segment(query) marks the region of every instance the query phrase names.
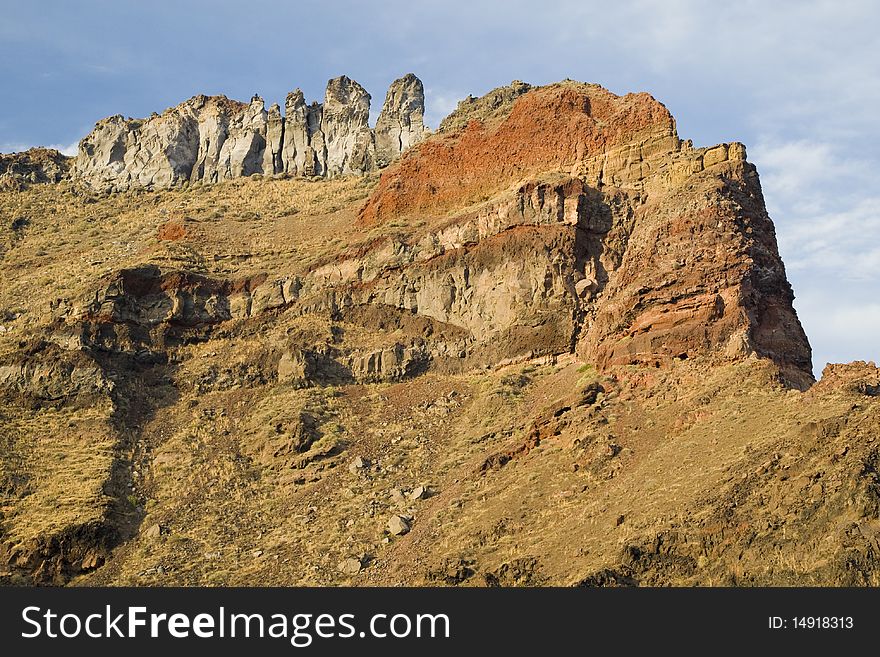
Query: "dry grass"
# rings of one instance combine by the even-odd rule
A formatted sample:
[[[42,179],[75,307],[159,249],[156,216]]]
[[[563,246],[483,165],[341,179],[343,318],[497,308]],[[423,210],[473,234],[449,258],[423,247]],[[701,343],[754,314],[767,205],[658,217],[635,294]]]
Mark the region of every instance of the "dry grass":
[[[115,454],[117,438],[108,425],[110,407],[106,405],[72,411],[45,409],[25,414],[8,407],[0,425],[5,439],[4,452],[6,460],[13,454],[19,457],[16,474],[23,484],[18,490],[9,491],[4,500],[3,531],[7,539],[16,545],[35,538],[51,536],[73,526],[83,525],[102,519],[111,501],[105,490]]]
[[[159,482],[143,527],[159,522],[170,531],[159,540],[136,540],[121,552],[119,568],[111,581],[132,584],[359,584],[442,583],[448,564],[464,564],[475,573],[465,585],[511,574],[511,564],[518,564],[518,583],[573,583],[594,571],[618,566],[625,546],[647,544],[672,530],[696,541],[711,535],[723,507],[738,496],[737,487],[776,452],[787,454],[770,469],[813,467],[801,435],[802,424],[846,412],[847,399],[836,398],[819,405],[773,384],[771,368],[760,360],[707,371],[699,364],[684,363],[667,372],[626,369],[617,383],[600,376],[607,392],[594,405],[570,410],[559,432],[497,470],[479,471],[486,456],[524,442],[530,424],[596,378],[581,362],[513,366],[492,372],[457,376],[427,375],[406,383],[348,386],[342,389],[295,390],[279,385],[216,393],[182,404],[155,426],[179,427],[155,454],[154,474]],[[752,577],[772,562],[774,577],[806,576],[830,556],[816,551],[813,539],[785,545],[777,532],[767,546],[758,542],[739,565],[718,557],[696,559],[697,574],[684,574],[668,583],[723,583],[731,571]],[[278,438],[303,409],[319,418],[322,437],[302,459],[271,455]],[[776,481],[739,504],[756,527],[774,518],[766,500],[786,493]],[[393,513],[414,516],[412,533],[390,538],[384,528]],[[352,577],[338,572],[335,565],[351,555],[369,564],[363,573]],[[431,497],[415,501],[393,497],[422,484],[431,488]],[[356,455],[373,463],[361,474],[347,468]],[[602,450],[613,442],[618,451],[610,458]],[[747,530],[732,524],[731,540]],[[102,582],[100,574],[84,581]]]
[[[108,398],[87,407],[10,402],[0,410],[3,539],[15,544],[100,519],[107,513],[110,470],[116,457],[143,459],[145,474],[132,491],[132,505],[145,504],[138,535],[118,547],[107,565],[74,581],[80,584],[503,584],[575,583],[607,567],[659,584],[820,582],[851,546],[850,526],[867,527],[872,497],[864,481],[880,414],[876,398],[790,392],[775,384],[771,366],[757,359],[716,367],[688,360],[666,369],[623,368],[610,375],[571,358],[454,375],[433,372],[402,383],[355,384],[301,389],[277,383],[278,356],[296,345],[371,350],[408,340],[422,329],[379,332],[340,318],[280,311],[269,316],[222,325],[209,340],[176,348],[170,363],[130,382],[144,408],[126,409],[128,426],[117,434]],[[102,277],[123,267],[151,263],[225,277],[289,275],[379,234],[353,232],[355,210],[376,182],[369,176],[318,183],[296,180],[243,180],[165,192],[85,197],[66,184],[0,194],[3,237],[0,264],[0,365],[20,351],[19,341],[42,333],[56,311],[53,302],[93,294]],[[819,441],[804,430],[810,421],[821,427],[846,416],[846,429]],[[385,532],[391,514],[412,516],[412,532],[395,538]],[[593,404],[571,405],[578,393],[596,381],[606,388]],[[337,563],[349,556],[364,558],[365,570],[354,577],[337,571]],[[182,226],[182,240],[159,240],[158,229],[168,223]],[[431,495],[414,501],[404,496],[416,486],[428,486]],[[348,466],[357,455],[370,460],[370,468],[353,473]],[[634,546],[650,556],[637,563],[627,556]],[[544,432],[538,444],[528,442],[536,422]],[[484,467],[498,454],[512,455],[501,466]],[[424,223],[382,229],[421,232]],[[7,228],[20,215],[29,218],[24,228]],[[151,539],[146,530],[158,523],[164,531]]]
[[[16,333],[43,323],[51,312],[50,303],[58,299],[74,299],[92,292],[101,277],[125,267],[148,263],[199,270],[207,274],[246,276],[256,272],[291,272],[340,249],[358,203],[367,196],[376,182],[375,176],[314,182],[292,179],[238,179],[219,184],[156,192],[131,192],[102,196],[79,191],[68,183],[32,186],[22,191],[0,193],[0,276],[5,283],[0,288],[0,323]],[[181,241],[157,240],[158,228],[166,222],[180,222],[187,234]],[[28,219],[24,228],[12,229],[12,222],[21,217]],[[22,316],[12,322],[4,316],[18,313]]]

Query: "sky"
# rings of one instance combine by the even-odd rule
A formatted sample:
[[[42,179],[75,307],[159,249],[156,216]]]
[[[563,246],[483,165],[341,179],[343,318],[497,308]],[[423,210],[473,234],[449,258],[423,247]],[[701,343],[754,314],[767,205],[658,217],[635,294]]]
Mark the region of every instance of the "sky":
[[[0,0],[0,153],[48,144],[71,154],[98,119],[114,114],[143,117],[203,92],[247,100],[255,93],[281,105],[288,91],[300,86],[309,100],[321,99],[328,79],[345,73],[372,93],[374,117],[391,80],[412,71],[425,83],[427,120],[433,128],[467,94],[478,95],[516,79],[538,85],[566,78],[599,83],[617,93],[648,91],[675,115],[680,136],[702,146],[735,140],[744,142],[761,176],[767,206],[776,226],[780,250],[796,295],[795,307],[811,341],[817,375],[828,361],[880,360],[880,75],[880,3],[871,0],[710,2],[706,0],[574,1],[469,1],[295,2],[192,0],[136,2],[101,0],[23,2]]]

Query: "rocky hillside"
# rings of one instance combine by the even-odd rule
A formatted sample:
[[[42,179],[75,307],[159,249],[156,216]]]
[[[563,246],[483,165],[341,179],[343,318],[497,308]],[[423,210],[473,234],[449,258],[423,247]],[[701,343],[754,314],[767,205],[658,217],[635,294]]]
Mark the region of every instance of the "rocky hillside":
[[[294,91],[284,114],[222,99],[200,97],[143,122],[108,119],[84,140],[71,179],[4,192],[0,308],[0,576],[5,582],[97,584],[434,584],[438,585],[877,584],[880,491],[876,466],[880,371],[870,363],[834,366],[814,385],[809,345],[796,314],[755,168],[738,142],[699,149],[680,139],[667,108],[647,94],[615,95],[600,87],[569,81],[537,88],[518,82],[464,102],[426,138],[421,83],[411,75],[393,84],[374,130],[367,125],[369,95],[347,77],[331,81],[323,106],[306,106]]]

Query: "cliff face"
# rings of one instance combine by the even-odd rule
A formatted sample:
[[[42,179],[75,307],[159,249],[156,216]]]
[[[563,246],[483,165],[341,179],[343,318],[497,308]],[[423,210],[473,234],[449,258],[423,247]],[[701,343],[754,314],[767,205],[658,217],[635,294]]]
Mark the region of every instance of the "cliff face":
[[[331,80],[323,103],[309,105],[298,90],[281,107],[200,96],[145,121],[108,118],[85,140],[75,168],[78,180],[118,194],[95,194],[67,180],[0,195],[0,213],[15,218],[0,246],[0,426],[13,426],[0,446],[0,582],[155,584],[487,584],[878,583],[877,469],[878,370],[872,363],[833,368],[812,388],[810,348],[796,315],[755,169],[739,142],[698,149],[680,139],[668,109],[646,94],[615,95],[600,87],[568,81],[535,89],[521,82],[463,101],[431,137],[424,129],[422,84],[409,75],[392,86],[374,131],[368,125],[370,95],[347,77]],[[226,181],[217,185],[152,194],[142,188],[171,187],[188,180]],[[351,175],[378,167],[382,177]]]
[[[644,93],[618,97],[598,86],[567,82],[532,90],[519,83],[493,92],[484,99],[465,101],[434,138],[384,173],[377,189],[359,213],[359,223],[372,227],[398,217],[455,216],[451,223],[466,227],[472,210],[459,210],[477,204],[477,212],[499,217],[495,248],[522,235],[510,228],[532,226],[533,239],[550,247],[563,235],[570,241],[566,249],[548,249],[547,281],[572,323],[571,341],[581,355],[602,367],[638,362],[651,364],[709,353],[736,359],[753,353],[773,359],[791,384],[802,388],[812,383],[810,346],[792,307],[793,296],[777,249],[774,229],[765,209],[757,173],[739,142],[696,150],[678,138],[673,118],[663,105]],[[471,235],[458,241],[453,248],[462,259],[484,247]],[[534,209],[550,198],[561,199],[546,221]],[[512,208],[485,199],[500,198],[518,188]],[[466,298],[470,285],[447,293],[446,297]],[[513,309],[516,301],[507,298],[503,305]],[[528,281],[528,267],[517,278]]]
[[[149,119],[125,119],[118,115],[103,120],[82,140],[72,176],[94,188],[118,191],[134,188],[169,188],[186,181],[215,182],[257,174],[270,175],[283,173],[298,176],[329,176],[370,172],[395,160],[403,150],[420,141],[426,135],[422,122],[424,103],[421,82],[411,74],[391,84],[376,133],[368,126],[370,95],[358,83],[344,76],[329,81],[323,104],[306,105],[302,92],[298,89],[287,96],[284,117],[278,104],[266,110],[262,98],[255,96],[248,105],[222,97],[198,96]],[[378,137],[382,154],[380,163],[375,152]]]

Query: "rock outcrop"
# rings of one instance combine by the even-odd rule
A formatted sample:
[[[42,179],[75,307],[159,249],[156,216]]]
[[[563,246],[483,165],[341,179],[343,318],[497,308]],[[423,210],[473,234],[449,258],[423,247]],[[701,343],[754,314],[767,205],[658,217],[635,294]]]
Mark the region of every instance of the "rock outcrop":
[[[82,140],[72,175],[95,189],[119,191],[134,188],[168,188],[187,182],[215,182],[250,175],[330,176],[366,173],[395,160],[403,150],[421,141],[427,135],[423,124],[424,98],[421,81],[411,74],[393,83],[382,111],[378,135],[382,158],[377,160],[377,136],[369,125],[370,95],[361,85],[343,75],[328,82],[323,104],[306,104],[303,93],[297,89],[286,98],[284,117],[276,103],[266,111],[263,99],[255,95],[247,105],[221,96],[198,96],[149,119],[126,119],[118,115],[103,120]]]
[[[75,349],[84,346],[108,352],[121,351],[143,356],[178,343],[191,333],[199,334],[212,326],[234,318],[246,317],[284,304],[281,287],[276,288],[279,296],[274,306],[271,295],[275,288],[271,284],[259,286],[266,279],[219,280],[184,271],[162,271],[155,265],[122,270],[105,280],[103,286],[92,295],[72,305],[72,314],[77,320],[71,331],[56,333],[55,341]]]
[[[402,152],[423,140],[430,133],[424,123],[424,90],[422,82],[413,74],[408,74],[392,83],[389,89],[375,128],[375,147],[377,164],[381,167],[386,166],[398,158]]]
[[[51,402],[83,396],[87,403],[95,397],[109,393],[113,388],[113,383],[109,380],[96,362],[84,352],[65,350],[56,345],[43,342],[35,342],[13,362],[0,363],[0,397],[17,396]]]
[[[249,174],[258,161],[250,152],[255,137],[260,137],[260,122],[264,135],[266,122],[261,101],[247,105],[221,97],[198,96],[149,119],[126,119],[119,114],[98,122],[94,130],[80,142],[80,150],[75,162],[73,176],[97,189],[122,190],[132,188],[165,188],[190,180],[220,181],[237,174]]]
[[[792,306],[793,295],[777,250],[774,228],[765,209],[758,176],[738,142],[699,150],[677,136],[674,119],[663,105],[646,94],[615,95],[598,86],[566,82],[535,89],[517,83],[460,105],[456,121],[445,121],[439,135],[384,172],[378,188],[359,213],[359,224],[368,227],[407,217],[456,216],[431,238],[443,244],[442,235],[459,235],[446,256],[459,264],[438,277],[455,282],[458,270],[469,274],[445,293],[424,281],[411,283],[418,292],[394,303],[476,330],[521,324],[548,300],[570,309],[571,343],[584,358],[602,367],[638,362],[655,363],[712,352],[731,358],[756,354],[774,359],[790,384],[803,388],[812,382],[810,347]],[[509,248],[519,249],[517,257],[498,257],[502,269],[517,260],[518,272],[492,269],[482,252],[502,253]],[[461,305],[465,315],[436,307],[438,299],[450,299],[450,309]],[[472,211],[457,211],[476,203],[485,217],[474,222]],[[411,272],[425,267],[417,262],[398,278],[410,280]],[[427,259],[435,269],[442,260],[434,254]],[[484,239],[490,226],[498,232],[490,241]],[[505,198],[515,190],[512,204],[495,200]],[[512,296],[494,298],[509,287]],[[533,264],[524,254],[538,254]]]
[[[265,147],[262,167],[264,171],[271,171],[274,173],[282,172],[284,167],[283,160],[284,119],[281,113],[280,106],[275,102],[268,110],[267,124],[265,142]]]
[[[287,95],[285,107],[282,154],[283,172],[291,175],[306,176],[320,176],[325,174],[326,155],[322,128],[322,106],[317,103],[306,105],[303,93],[299,88]]]
[[[361,85],[345,76],[331,79],[327,86],[323,107],[322,130],[324,134],[326,149],[326,175],[335,175],[369,171],[375,168],[375,161],[373,136],[368,124],[371,97]]]
[[[69,171],[72,158],[66,156],[56,150],[47,148],[32,148],[24,152],[7,154],[0,154],[0,191],[7,189],[18,188],[28,184],[55,183],[62,179]]]

